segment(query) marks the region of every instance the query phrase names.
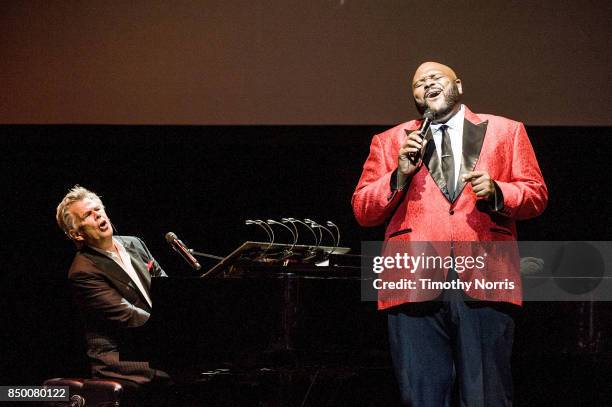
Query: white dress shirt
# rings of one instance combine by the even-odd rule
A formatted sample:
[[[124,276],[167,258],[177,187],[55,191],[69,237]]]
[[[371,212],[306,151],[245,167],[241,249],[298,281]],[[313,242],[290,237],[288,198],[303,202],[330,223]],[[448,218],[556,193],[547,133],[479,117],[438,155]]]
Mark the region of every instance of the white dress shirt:
[[[441,163],[441,154],[442,132],[439,128],[443,125],[447,125],[447,131],[450,137],[453,154],[454,163],[455,187],[459,178],[462,158],[463,130],[465,111],[464,105],[461,105],[460,110],[445,123],[437,123],[431,125],[431,131],[433,136],[433,140],[435,144],[438,157]]]
[[[98,248],[92,247],[96,251],[110,258],[122,268],[128,275],[139,289],[150,306],[152,307],[152,302],[140,279],[137,274],[137,273],[132,264],[130,255],[126,250],[117,240],[113,238],[113,242],[116,246],[118,250],[120,258],[113,252],[102,250]]]

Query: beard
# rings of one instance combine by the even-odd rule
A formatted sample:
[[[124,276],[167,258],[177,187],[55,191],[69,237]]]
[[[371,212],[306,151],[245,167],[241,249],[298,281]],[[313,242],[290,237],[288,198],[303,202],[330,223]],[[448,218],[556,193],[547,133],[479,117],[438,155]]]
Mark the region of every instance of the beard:
[[[426,99],[422,102],[415,101],[415,105],[419,113],[423,115],[425,111],[429,108],[434,114],[436,119],[442,119],[446,117],[452,113],[456,106],[460,103],[462,94],[460,94],[456,83],[452,82],[450,87],[442,92],[442,95],[444,99],[444,102],[441,107],[436,109],[432,108],[428,105]]]

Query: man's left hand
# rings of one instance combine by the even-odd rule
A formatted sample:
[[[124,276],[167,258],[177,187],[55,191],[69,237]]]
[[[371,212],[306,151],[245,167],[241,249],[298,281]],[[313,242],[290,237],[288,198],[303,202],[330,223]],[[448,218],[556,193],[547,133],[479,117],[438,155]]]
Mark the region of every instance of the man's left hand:
[[[489,174],[485,169],[480,171],[473,171],[466,174],[462,176],[462,180],[467,183],[470,182],[473,190],[477,197],[477,198],[486,200],[493,201],[495,194],[495,185]]]

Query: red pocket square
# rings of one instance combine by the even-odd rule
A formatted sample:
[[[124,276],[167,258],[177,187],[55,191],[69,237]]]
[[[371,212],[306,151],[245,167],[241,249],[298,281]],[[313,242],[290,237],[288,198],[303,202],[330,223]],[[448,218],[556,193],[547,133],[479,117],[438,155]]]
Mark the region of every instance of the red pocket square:
[[[147,270],[150,271],[152,270],[153,266],[153,260],[150,260],[147,264]]]

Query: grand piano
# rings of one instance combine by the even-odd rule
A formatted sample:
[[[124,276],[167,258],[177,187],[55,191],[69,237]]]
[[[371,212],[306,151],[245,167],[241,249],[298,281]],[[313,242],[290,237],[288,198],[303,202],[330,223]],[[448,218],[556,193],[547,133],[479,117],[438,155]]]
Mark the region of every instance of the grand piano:
[[[389,400],[393,400],[394,386],[387,350],[386,319],[376,309],[376,303],[361,301],[360,257],[347,254],[348,248],[319,247],[315,250],[308,246],[246,242],[199,278],[155,278],[152,282],[153,313],[145,326],[135,330],[130,340],[135,347],[124,353],[129,358],[149,360],[153,367],[169,372],[178,382],[187,384],[199,398],[228,396],[255,392],[244,403],[237,399],[218,401],[228,405],[277,405],[282,406],[333,405],[380,405],[380,382],[386,384]]]
[[[122,353],[123,357],[150,361],[152,366],[169,372],[179,384],[188,402],[176,405],[231,406],[395,406],[399,399],[388,353],[385,314],[377,311],[375,303],[361,301],[361,287],[370,283],[360,276],[360,257],[347,254],[348,249],[326,247],[314,252],[307,246],[274,245],[258,242],[246,242],[199,278],[159,278],[152,281],[153,313],[146,325],[134,331],[130,342],[136,346]],[[594,312],[583,312],[595,306],[592,302],[561,303],[527,302],[522,317],[517,318],[515,363],[522,374],[517,386],[525,392],[532,382],[543,380],[535,374],[529,375],[535,358],[540,364],[559,363],[556,355],[574,355],[577,361],[591,360],[596,372],[600,353],[597,346],[598,321]],[[551,342],[549,331],[539,329],[544,324],[549,326],[556,320],[551,332],[558,332],[561,339]],[[572,322],[591,322],[584,334]]]

